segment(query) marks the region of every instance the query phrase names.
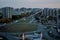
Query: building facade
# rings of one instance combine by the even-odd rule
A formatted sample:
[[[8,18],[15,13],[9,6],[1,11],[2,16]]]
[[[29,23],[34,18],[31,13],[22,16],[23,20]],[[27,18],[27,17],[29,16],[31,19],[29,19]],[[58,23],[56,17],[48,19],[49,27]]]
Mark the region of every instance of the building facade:
[[[12,18],[13,10],[13,8],[9,7],[4,7],[3,9],[2,7],[3,18]]]

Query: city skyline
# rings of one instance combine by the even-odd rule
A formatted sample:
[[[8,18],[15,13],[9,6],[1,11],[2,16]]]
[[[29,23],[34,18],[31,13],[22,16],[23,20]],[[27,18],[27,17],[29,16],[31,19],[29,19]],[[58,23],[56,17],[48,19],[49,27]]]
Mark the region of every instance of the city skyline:
[[[23,7],[30,8],[60,8],[59,3],[60,5],[60,0],[0,0],[0,8],[5,7],[10,7],[19,8]]]

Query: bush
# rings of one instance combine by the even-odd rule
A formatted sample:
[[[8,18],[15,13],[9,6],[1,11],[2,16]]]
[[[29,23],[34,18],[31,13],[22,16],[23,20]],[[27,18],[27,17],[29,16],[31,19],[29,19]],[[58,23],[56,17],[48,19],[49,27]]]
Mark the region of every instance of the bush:
[[[8,23],[12,21],[12,18],[7,18],[3,19],[0,19],[0,23]]]
[[[1,40],[9,40],[5,37],[0,35],[1,38],[4,38]]]
[[[12,20],[15,20],[20,19],[20,15],[13,15],[12,18]]]

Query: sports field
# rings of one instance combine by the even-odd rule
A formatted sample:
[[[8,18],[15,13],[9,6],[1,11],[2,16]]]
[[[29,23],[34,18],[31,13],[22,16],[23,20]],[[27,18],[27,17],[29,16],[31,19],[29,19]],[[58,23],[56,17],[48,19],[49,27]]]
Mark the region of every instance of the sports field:
[[[37,28],[37,24],[30,24],[26,21],[31,21],[29,19],[31,18],[29,18],[25,20],[23,19],[18,22],[19,23],[12,24],[8,24],[6,27],[9,29],[6,31],[11,32],[24,32],[35,31]]]

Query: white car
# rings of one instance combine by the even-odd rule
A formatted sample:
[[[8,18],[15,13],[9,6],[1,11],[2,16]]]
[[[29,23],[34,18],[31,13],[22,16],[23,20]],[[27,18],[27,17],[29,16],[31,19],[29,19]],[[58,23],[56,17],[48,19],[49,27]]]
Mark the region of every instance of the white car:
[[[30,38],[32,40],[41,40],[41,34],[35,33],[36,32],[30,34],[26,34],[25,37],[26,38]]]

